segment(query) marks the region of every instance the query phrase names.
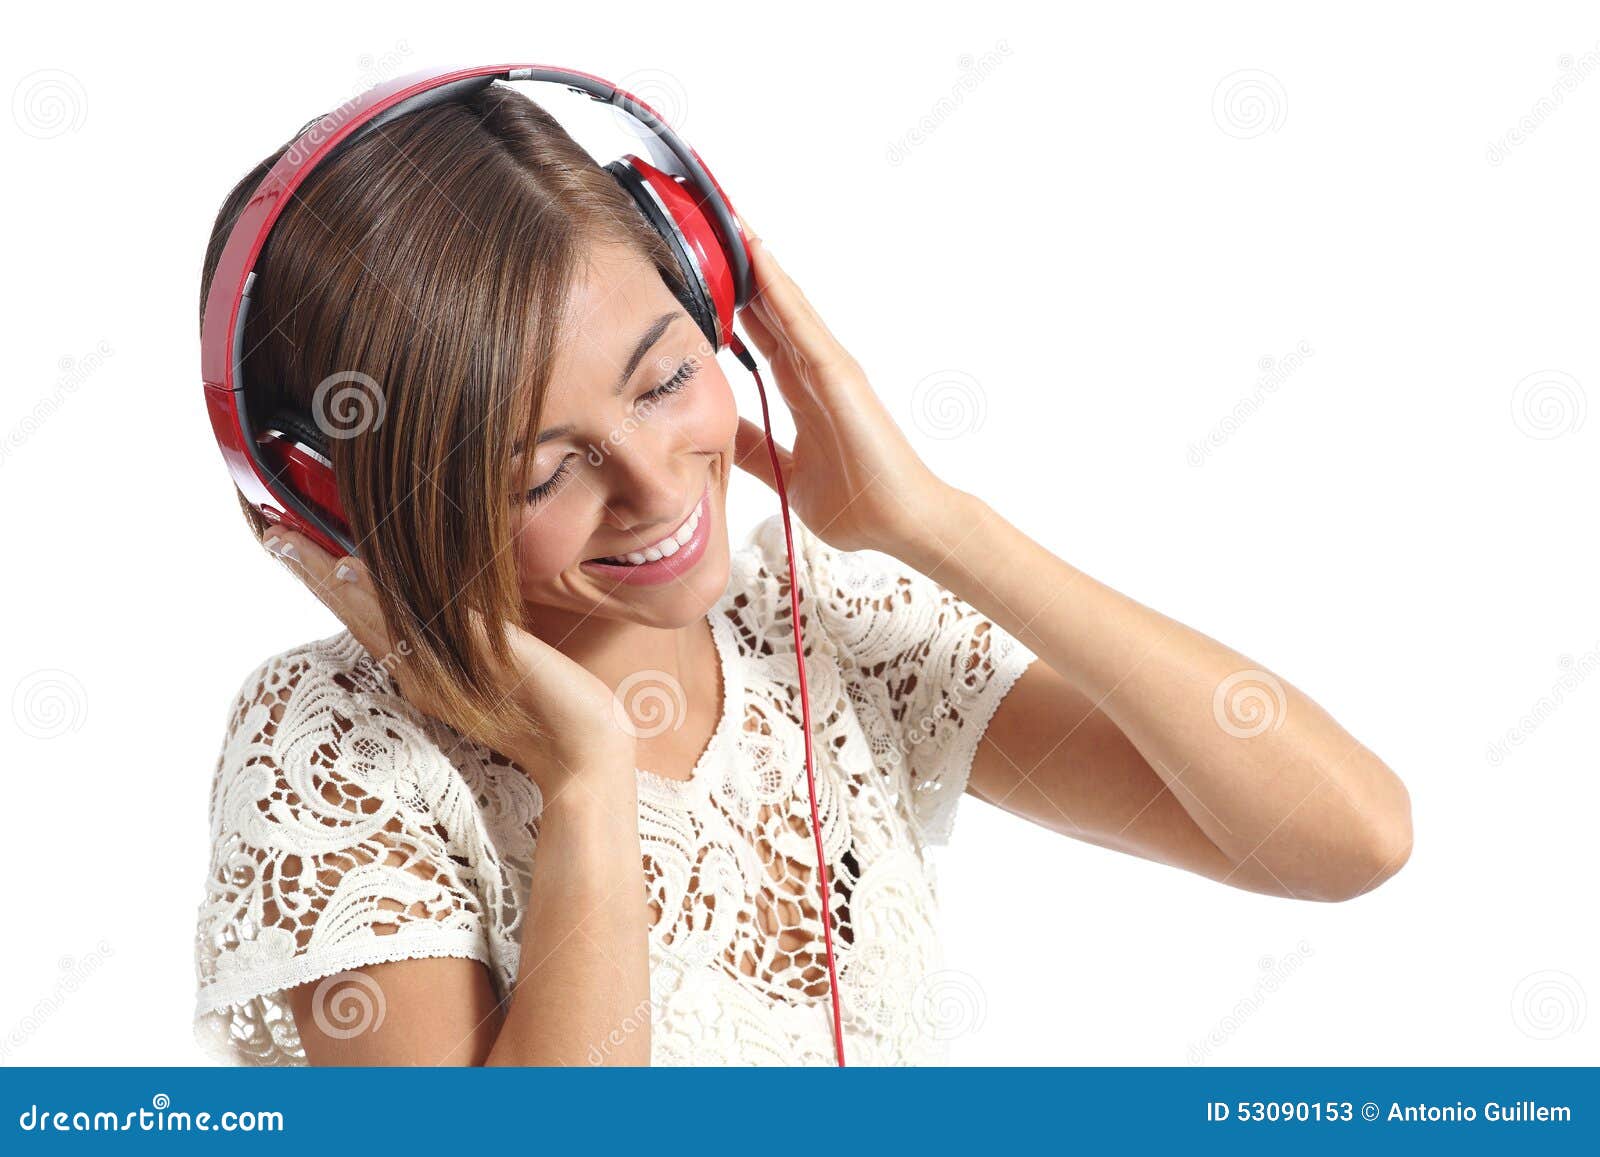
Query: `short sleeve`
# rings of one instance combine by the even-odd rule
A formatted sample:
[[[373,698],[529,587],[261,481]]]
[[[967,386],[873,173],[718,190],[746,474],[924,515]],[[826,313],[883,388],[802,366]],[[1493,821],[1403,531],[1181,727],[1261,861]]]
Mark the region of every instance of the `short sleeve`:
[[[874,551],[842,552],[827,546],[805,529],[796,528],[804,537],[811,578],[809,593],[819,602],[819,612],[852,668],[852,694],[864,714],[876,761],[892,763],[908,801],[911,821],[924,845],[948,844],[958,802],[965,791],[976,751],[999,704],[1037,655],[999,625],[947,589],[889,555]]]
[[[245,679],[232,706],[210,798],[211,856],[194,948],[199,987],[193,1027],[198,1044],[219,1061],[253,1066],[306,1063],[285,989],[366,965],[415,957],[458,956],[493,963],[470,847],[472,799],[425,728],[393,698],[340,673],[339,654],[312,644],[268,661]],[[346,649],[360,650],[346,633]]]

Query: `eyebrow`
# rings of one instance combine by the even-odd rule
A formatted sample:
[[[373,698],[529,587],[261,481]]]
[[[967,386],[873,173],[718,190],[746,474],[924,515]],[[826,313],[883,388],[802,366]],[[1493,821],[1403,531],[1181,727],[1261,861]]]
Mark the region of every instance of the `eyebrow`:
[[[622,392],[643,358],[675,321],[687,315],[680,310],[671,310],[657,317],[641,336],[628,358],[612,390],[614,395]],[[535,446],[570,434],[573,429],[569,424],[542,429],[535,441]],[[512,457],[520,455],[525,448],[523,440],[519,439],[512,448]]]

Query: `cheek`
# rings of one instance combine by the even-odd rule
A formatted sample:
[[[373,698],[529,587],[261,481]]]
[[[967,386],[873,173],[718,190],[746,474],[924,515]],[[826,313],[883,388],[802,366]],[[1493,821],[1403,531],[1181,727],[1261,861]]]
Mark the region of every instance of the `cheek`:
[[[514,549],[520,582],[525,587],[552,579],[562,573],[581,552],[588,541],[591,527],[569,514],[565,517],[555,508],[536,514],[522,513],[516,521],[516,540]]]
[[[688,392],[675,418],[676,425],[692,440],[694,450],[704,452],[718,452],[727,449],[734,441],[738,426],[738,411],[730,384],[719,368],[715,372],[702,374],[704,388]]]

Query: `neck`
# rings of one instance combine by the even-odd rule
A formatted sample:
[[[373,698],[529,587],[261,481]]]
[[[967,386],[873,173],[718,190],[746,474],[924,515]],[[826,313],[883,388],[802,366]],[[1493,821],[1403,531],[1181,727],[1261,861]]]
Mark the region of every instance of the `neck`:
[[[647,671],[661,672],[675,680],[693,700],[716,679],[718,666],[709,620],[704,615],[679,628],[661,628],[540,606],[532,612],[534,635],[583,667],[614,691],[625,681]]]

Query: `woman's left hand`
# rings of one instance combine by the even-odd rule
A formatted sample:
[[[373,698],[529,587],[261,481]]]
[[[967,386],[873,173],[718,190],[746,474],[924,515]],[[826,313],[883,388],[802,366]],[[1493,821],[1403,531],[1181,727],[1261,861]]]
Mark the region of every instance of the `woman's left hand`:
[[[754,294],[738,317],[772,372],[796,425],[793,449],[777,448],[788,497],[796,516],[822,540],[838,550],[874,549],[898,555],[931,533],[950,489],[923,463],[874,392],[861,366],[831,333],[795,282],[783,271],[761,240],[743,222],[753,260]],[[741,419],[737,443],[737,465],[776,488],[762,428],[747,419]]]

